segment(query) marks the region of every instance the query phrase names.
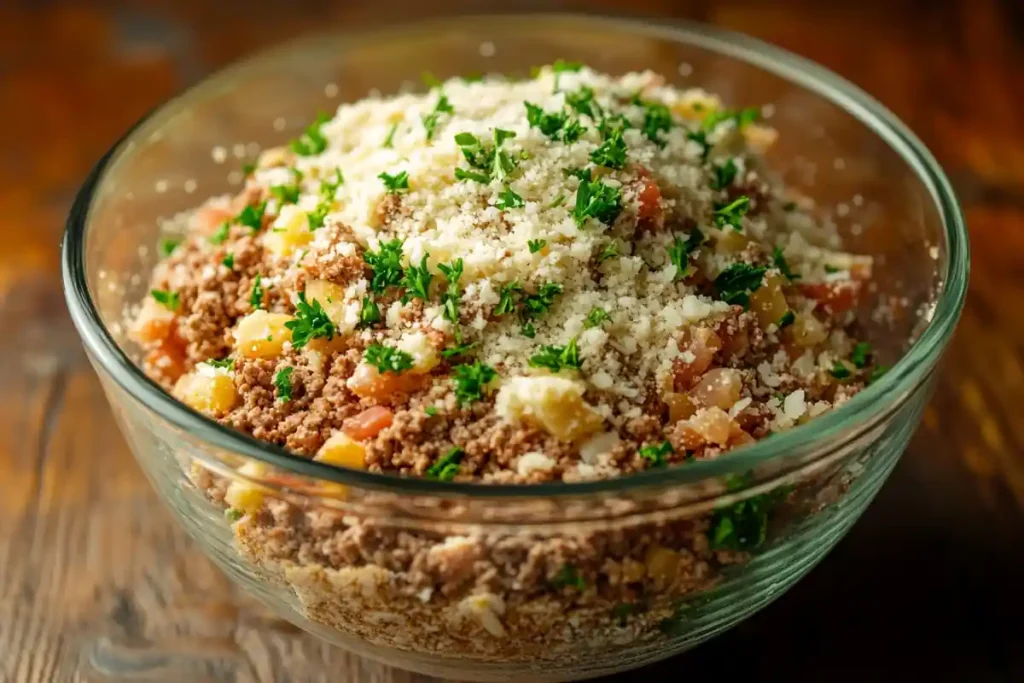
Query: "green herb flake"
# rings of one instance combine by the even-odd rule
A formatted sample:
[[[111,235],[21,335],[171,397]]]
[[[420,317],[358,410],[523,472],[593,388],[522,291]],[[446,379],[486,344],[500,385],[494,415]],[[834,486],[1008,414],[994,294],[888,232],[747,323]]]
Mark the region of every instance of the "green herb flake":
[[[150,291],[151,296],[160,304],[172,311],[177,311],[180,306],[180,298],[179,293],[165,290],[154,289]]]
[[[225,241],[226,241],[229,235],[229,224],[226,222],[221,224],[215,232],[208,238],[210,243],[216,245],[221,245]]]
[[[253,309],[258,309],[262,307],[263,303],[264,290],[261,285],[262,278],[258,273],[254,279],[250,297],[250,304]]]
[[[783,210],[787,212],[791,212],[795,211],[798,207],[797,202],[793,201],[786,201],[782,206]]]
[[[840,272],[840,269],[827,263],[824,267],[825,273],[832,274]]]
[[[540,285],[536,293],[526,295],[521,298],[521,316],[524,322],[537,318],[546,312],[553,305],[555,297],[559,295],[563,292],[563,287],[559,284],[551,282]]]
[[[428,417],[432,417],[438,415],[438,411],[437,406],[431,405],[424,408],[424,412]]]
[[[877,381],[889,371],[889,367],[884,365],[876,365],[871,371],[867,379],[867,384],[870,385]]]
[[[792,310],[788,310],[780,319],[777,324],[777,325],[780,330],[785,328],[791,325],[795,322],[795,314]]]
[[[429,254],[425,252],[418,267],[412,264],[405,269],[400,285],[406,290],[401,298],[402,303],[407,303],[413,299],[418,298],[426,302],[429,298],[429,293],[432,277],[427,264]]]
[[[841,361],[835,361],[829,372],[835,379],[839,380],[848,379],[851,375],[851,370]]]
[[[458,309],[461,298],[461,289],[459,282],[463,272],[463,260],[460,258],[449,264],[438,264],[438,268],[448,281],[448,286],[441,296],[442,317],[457,326],[459,322],[459,314]],[[458,339],[458,332],[455,337]]]
[[[704,240],[704,235],[698,228],[694,228],[688,237],[685,241],[678,237],[675,237],[673,244],[668,247],[668,254],[671,263],[676,266],[675,280],[679,280],[685,277],[689,272],[689,256],[703,244]]]
[[[670,111],[667,106],[659,103],[649,103],[641,102],[640,104],[644,110],[644,117],[641,129],[644,135],[650,140],[663,147],[665,142],[660,138],[660,133],[667,132],[675,125]]]
[[[329,341],[333,339],[336,330],[334,325],[323,308],[319,300],[314,300],[311,304],[307,302],[305,292],[299,292],[296,307],[295,318],[285,323],[285,327],[292,331],[292,348],[299,349],[306,345],[311,339],[324,338]]]
[[[870,343],[866,342],[857,342],[853,348],[850,357],[851,362],[859,369],[863,369],[870,363],[871,353],[872,349]]]
[[[588,218],[593,218],[607,225],[611,225],[622,211],[621,196],[621,189],[607,185],[598,180],[590,181],[581,181],[577,191],[575,207],[572,212],[573,217],[580,229],[584,226]]]
[[[773,264],[788,280],[792,281],[800,279],[801,275],[794,273],[791,269],[784,255],[783,250],[779,247],[775,247],[773,251]]]
[[[714,281],[714,287],[721,300],[732,305],[740,305],[746,308],[749,302],[749,294],[760,287],[767,268],[763,267],[757,267],[744,263],[734,263],[719,274]]]
[[[557,92],[559,89],[560,74],[567,72],[577,72],[584,66],[580,63],[576,62],[571,62],[560,59],[558,59],[551,65],[551,69],[554,74],[554,87],[553,91]]]
[[[393,139],[398,127],[398,123],[396,122],[391,126],[382,143],[382,148],[393,148]]]
[[[457,475],[459,471],[461,461],[465,454],[463,450],[457,447],[453,447],[450,451],[428,467],[425,473],[427,478],[436,479],[442,481],[452,481]]]
[[[307,221],[311,232],[323,227],[327,213],[329,213],[330,207],[328,202],[325,201],[318,204],[313,211],[307,213]]]
[[[525,203],[522,197],[515,192],[510,187],[506,186],[499,194],[499,198],[496,204],[497,209],[505,210],[524,207]]]
[[[523,102],[527,112],[527,120],[530,126],[536,128],[552,140],[559,140],[566,144],[575,142],[586,132],[586,128],[567,114],[563,112],[547,113],[540,107],[529,102]]]
[[[312,156],[322,153],[328,147],[328,142],[321,129],[324,123],[329,120],[329,116],[325,113],[321,113],[317,117],[304,131],[296,140],[291,141],[290,146],[292,151],[301,156]]]
[[[558,573],[552,580],[553,585],[560,588],[574,588],[581,591],[586,588],[586,583],[584,578],[580,571],[570,564],[566,564],[561,567]]]
[[[281,402],[286,402],[292,400],[292,391],[291,376],[295,368],[289,366],[278,370],[273,379],[273,383],[277,391],[277,400]]]
[[[459,168],[455,168],[455,177],[460,180],[474,180],[485,184],[494,179],[502,180],[512,173],[517,164],[516,160],[502,147],[505,141],[516,136],[514,132],[498,128],[493,130],[493,145],[485,146],[479,138],[472,134],[466,132],[455,134],[455,140],[471,168],[477,170],[470,170]]]
[[[620,252],[619,244],[615,241],[612,241],[606,244],[598,256],[598,262],[602,263],[607,260],[618,256]]]
[[[547,245],[547,241],[543,239],[538,239],[534,240],[528,240],[528,246],[530,253],[537,253]]]
[[[755,549],[765,542],[771,514],[777,506],[789,493],[789,487],[784,487],[775,491],[755,496],[738,502],[726,508],[716,511],[712,519],[712,525],[709,535],[712,549],[721,549],[745,551]]]
[[[235,522],[241,519],[245,515],[241,510],[234,508],[227,508],[224,513],[225,518],[230,522]]]
[[[739,197],[731,202],[722,205],[716,204],[713,214],[714,224],[721,229],[730,226],[739,231],[742,231],[742,226],[741,219],[748,212],[750,203],[749,197],[744,195]]]
[[[760,115],[759,109],[755,107],[749,107],[738,111],[727,109],[722,109],[711,112],[704,117],[701,122],[701,127],[706,131],[711,132],[719,125],[728,121],[733,121],[737,128],[741,130],[758,119]]]
[[[267,202],[263,201],[258,206],[246,206],[234,220],[240,224],[249,228],[255,232],[257,232],[261,229]]]
[[[559,195],[549,204],[547,208],[552,209],[556,208],[562,205],[565,201],[565,195]]]
[[[388,193],[393,194],[398,194],[406,192],[409,190],[408,174],[407,171],[402,171],[393,175],[383,172],[377,176],[382,181],[386,188]]]
[[[733,159],[729,158],[724,164],[713,167],[713,176],[711,182],[711,188],[715,190],[720,190],[724,189],[732,184],[737,174],[738,169]]]
[[[441,356],[446,359],[461,355],[462,355],[479,346],[479,342],[473,342],[471,343],[463,344],[443,350]]]
[[[450,114],[455,112],[447,97],[442,92],[433,110],[428,114],[420,116],[426,132],[426,140],[432,140],[441,115],[445,113]]]
[[[530,367],[544,367],[556,373],[566,368],[580,369],[582,365],[579,355],[576,338],[572,338],[567,345],[563,346],[550,345],[541,347],[539,351],[529,358]]]
[[[159,251],[164,258],[169,257],[181,243],[183,240],[176,238],[166,238],[160,240],[158,244]]]
[[[601,326],[606,321],[610,320],[610,315],[605,309],[598,307],[594,307],[588,314],[584,322],[584,328],[589,329]]]
[[[586,115],[596,122],[602,118],[603,113],[600,106],[596,101],[593,89],[587,86],[581,86],[578,90],[565,93],[564,97],[567,105],[581,115]]]
[[[502,286],[498,305],[494,308],[494,314],[499,316],[514,312],[516,305],[516,297],[523,292],[523,286],[517,281],[513,281]]]
[[[270,193],[276,198],[281,205],[297,203],[301,192],[298,183],[286,185],[274,185],[269,188]]]
[[[639,449],[639,455],[644,459],[649,461],[652,467],[661,467],[667,465],[667,457],[674,452],[672,446],[667,440],[660,444],[645,446]]]
[[[230,270],[234,270],[234,254],[230,252],[221,260],[221,264]]]
[[[370,283],[371,290],[378,293],[383,293],[389,286],[396,286],[402,283],[405,274],[401,264],[403,243],[398,237],[392,240],[380,242],[377,252],[366,250],[363,255],[364,262],[371,267],[372,273]]]
[[[606,138],[603,143],[590,154],[590,160],[595,164],[613,169],[621,169],[625,167],[627,159],[627,146],[622,136],[621,132],[616,132]]]
[[[536,336],[536,332],[535,328],[533,324],[529,322],[522,324],[520,330],[521,334],[526,337],[531,339]]]
[[[452,376],[455,394],[460,407],[482,399],[488,384],[498,375],[494,368],[479,361],[470,364],[462,364],[454,367]]]
[[[645,609],[642,604],[628,603],[621,603],[614,606],[611,612],[612,617],[618,622],[620,626],[625,626],[628,622],[630,616],[642,613]]]
[[[367,347],[364,354],[364,360],[369,364],[377,368],[378,372],[382,374],[388,372],[395,374],[411,369],[415,363],[412,355],[395,347],[374,343]]]
[[[229,371],[233,371],[236,359],[228,357],[223,359],[210,359],[206,361],[206,364],[214,368],[224,369]]]
[[[359,314],[359,320],[357,327],[363,329],[371,327],[382,320],[382,315],[378,305],[370,295],[364,295],[361,302],[361,306]]]
[[[344,177],[341,168],[335,168],[335,176],[333,180],[322,179],[319,189],[320,194],[324,201],[333,202],[337,189],[344,184]]]

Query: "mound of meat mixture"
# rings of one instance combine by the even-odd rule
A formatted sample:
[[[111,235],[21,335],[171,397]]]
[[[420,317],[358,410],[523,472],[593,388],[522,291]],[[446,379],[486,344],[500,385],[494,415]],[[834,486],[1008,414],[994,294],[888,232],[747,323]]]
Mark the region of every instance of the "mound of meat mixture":
[[[614,77],[562,62],[528,80],[450,80],[424,93],[362,100],[317,119],[288,145],[263,151],[238,195],[211,199],[177,223],[132,326],[149,374],[181,400],[221,423],[309,458],[349,468],[450,481],[523,484],[618,477],[653,468],[684,467],[795,426],[844,402],[881,372],[868,345],[852,337],[853,308],[871,273],[871,259],[842,252],[833,230],[816,219],[807,199],[787,196],[758,155],[776,140],[755,109],[732,110],[704,91],[676,89],[651,72]],[[632,539],[552,538],[543,543],[492,537],[442,537],[383,531],[371,522],[270,499],[252,487],[204,474],[196,479],[228,510],[244,552],[266,567],[279,567],[315,620],[407,648],[496,655],[511,632],[522,654],[524,629],[540,627],[515,611],[550,603],[550,633],[577,608],[571,639],[581,637],[580,614],[599,614],[602,627],[649,629],[659,621],[615,606],[643,603],[656,615],[654,595],[678,596],[703,586],[751,540],[719,517],[663,524]],[[379,588],[372,606],[431,623],[430,611],[447,625],[399,644],[395,630],[365,624],[353,602],[352,575]]]

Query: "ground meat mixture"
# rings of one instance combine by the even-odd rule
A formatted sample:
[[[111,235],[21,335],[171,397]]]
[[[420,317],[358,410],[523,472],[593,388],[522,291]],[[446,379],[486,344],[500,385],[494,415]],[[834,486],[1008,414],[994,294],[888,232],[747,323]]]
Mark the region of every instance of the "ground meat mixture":
[[[237,196],[211,199],[180,220],[131,326],[147,372],[178,398],[222,424],[321,463],[390,475],[487,484],[567,483],[613,478],[728,456],[729,451],[796,426],[841,404],[885,371],[854,330],[872,259],[839,251],[838,237],[807,198],[790,196],[764,165],[761,153],[776,136],[753,109],[729,110],[707,92],[674,88],[650,72],[614,77],[563,65],[524,81],[452,79],[425,93],[366,99],[318,120],[287,146],[264,151]],[[376,643],[430,654],[527,661],[584,656],[580,648],[655,640],[678,615],[680,600],[707,590],[765,541],[781,520],[807,506],[801,481],[722,508],[685,509],[617,527],[552,531],[469,528],[457,532],[333,508],[325,500],[347,500],[344,486],[307,481],[254,462],[241,465],[237,482],[193,464],[191,479],[228,513],[239,548],[266,576],[293,590],[309,619]],[[729,481],[707,491],[717,496],[744,489],[745,481]],[[303,492],[305,499],[273,495],[274,487]]]

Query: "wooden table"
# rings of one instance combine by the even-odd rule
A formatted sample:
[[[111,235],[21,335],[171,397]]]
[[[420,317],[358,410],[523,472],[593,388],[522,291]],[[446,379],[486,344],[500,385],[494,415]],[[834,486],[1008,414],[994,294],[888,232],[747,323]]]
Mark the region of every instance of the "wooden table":
[[[371,3],[308,2],[298,11],[282,0],[251,2],[73,2],[23,3],[6,1],[0,13],[0,364],[0,682],[123,681],[179,682],[426,681],[420,677],[369,663],[314,641],[242,597],[180,532],[147,485],[119,435],[64,309],[56,250],[70,200],[87,169],[125,129],[151,107],[212,69],[258,46],[327,25],[380,22]],[[1024,315],[1024,76],[1024,6],[1014,0],[935,3],[892,0],[851,3],[634,0],[586,3],[591,8],[686,16],[745,31],[817,60],[856,82],[889,106],[918,132],[950,172],[965,206],[973,239],[974,267],[969,302],[923,427],[875,504],[829,558],[791,593],[729,634],[693,652],[641,673],[649,679],[799,680],[901,680],[1004,681],[1024,679],[1024,634],[1018,612],[1024,604]],[[387,15],[424,13],[405,0],[389,3]],[[467,0],[433,3],[457,11],[479,6]]]

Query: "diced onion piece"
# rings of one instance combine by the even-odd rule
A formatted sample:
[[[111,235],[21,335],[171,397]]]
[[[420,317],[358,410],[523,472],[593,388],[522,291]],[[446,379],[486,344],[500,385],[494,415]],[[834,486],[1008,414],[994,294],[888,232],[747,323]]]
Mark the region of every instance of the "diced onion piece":
[[[693,428],[706,442],[721,445],[728,443],[731,432],[733,421],[723,409],[715,407],[700,410],[688,422]]]
[[[565,441],[579,441],[601,429],[603,419],[583,398],[584,387],[581,383],[567,378],[555,376],[514,377],[502,385],[496,398],[496,411],[501,417],[513,422],[525,420],[536,424],[560,440]]]
[[[293,205],[287,205],[281,209],[281,213],[273,223],[271,231],[264,234],[264,245],[267,250],[279,257],[286,257],[291,255],[295,250],[308,244],[314,238],[314,233],[310,228],[307,214]]]

